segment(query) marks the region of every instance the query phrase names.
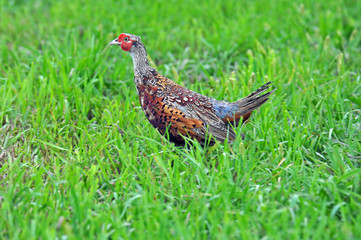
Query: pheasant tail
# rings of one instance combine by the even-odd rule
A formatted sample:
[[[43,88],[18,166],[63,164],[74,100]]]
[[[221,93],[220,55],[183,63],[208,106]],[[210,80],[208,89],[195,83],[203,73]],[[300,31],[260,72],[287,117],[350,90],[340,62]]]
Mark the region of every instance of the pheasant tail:
[[[246,123],[250,116],[253,111],[258,108],[266,102],[268,101],[269,97],[276,89],[275,89],[262,95],[260,95],[264,92],[269,89],[271,82],[268,82],[252,93],[246,97],[242,99],[235,102],[230,103],[222,101],[219,101],[219,104],[224,106],[218,106],[216,109],[218,110],[219,116],[225,123],[229,123],[235,126],[239,124],[240,119],[242,118],[242,124]]]

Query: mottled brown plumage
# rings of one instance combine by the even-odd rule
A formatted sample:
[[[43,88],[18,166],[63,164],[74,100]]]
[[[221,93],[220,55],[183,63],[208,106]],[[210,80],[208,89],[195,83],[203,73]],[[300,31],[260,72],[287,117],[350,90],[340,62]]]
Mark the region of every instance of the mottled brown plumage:
[[[222,142],[227,138],[231,141],[235,140],[236,136],[232,126],[237,126],[242,118],[242,123],[246,122],[253,111],[267,101],[270,94],[276,90],[260,95],[269,88],[270,81],[248,96],[238,101],[230,103],[223,101],[218,101],[212,98],[207,97],[183,87],[156,72],[156,70],[149,66],[146,50],[139,37],[135,35],[122,33],[117,39],[113,40],[110,44],[120,46],[124,51],[128,51],[132,57],[134,66],[134,79],[142,108],[147,118],[154,127],[163,135],[169,136],[169,140],[179,145],[184,145],[185,141],[184,136],[194,139],[204,144],[208,136],[211,135],[210,141],[214,143],[214,139]]]

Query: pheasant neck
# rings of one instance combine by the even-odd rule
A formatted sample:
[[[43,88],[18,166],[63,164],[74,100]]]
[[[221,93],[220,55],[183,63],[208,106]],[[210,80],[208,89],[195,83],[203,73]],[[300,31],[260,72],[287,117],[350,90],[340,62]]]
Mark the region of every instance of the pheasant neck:
[[[148,65],[150,64],[149,63],[147,59],[147,53],[143,45],[138,45],[135,51],[129,52],[133,60],[134,68],[134,72],[135,76],[148,76],[154,69]]]

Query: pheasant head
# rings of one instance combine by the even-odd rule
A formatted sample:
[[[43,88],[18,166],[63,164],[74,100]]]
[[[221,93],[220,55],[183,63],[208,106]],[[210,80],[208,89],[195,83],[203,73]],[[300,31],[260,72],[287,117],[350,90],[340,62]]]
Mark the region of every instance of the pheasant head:
[[[113,41],[108,44],[111,45],[117,45],[121,47],[122,49],[123,50],[131,53],[132,52],[136,52],[139,47],[139,45],[143,46],[143,45],[139,36],[133,35],[131,34],[121,33],[118,38],[114,39]]]

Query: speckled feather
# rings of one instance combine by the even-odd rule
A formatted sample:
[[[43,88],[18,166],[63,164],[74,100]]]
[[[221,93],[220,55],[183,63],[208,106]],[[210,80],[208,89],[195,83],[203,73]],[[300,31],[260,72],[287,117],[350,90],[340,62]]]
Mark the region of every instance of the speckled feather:
[[[184,145],[185,141],[184,136],[194,139],[204,144],[208,136],[211,135],[210,141],[214,144],[214,139],[222,142],[227,138],[231,141],[235,140],[236,135],[231,126],[237,126],[242,118],[242,123],[245,123],[249,118],[253,110],[259,107],[267,101],[269,96],[274,90],[262,95],[259,95],[269,89],[270,81],[248,96],[238,101],[230,103],[223,101],[218,101],[212,98],[207,97],[183,87],[156,72],[156,70],[150,67],[146,57],[147,53],[139,37],[131,34],[122,34],[110,44],[121,46],[123,50],[128,51],[133,58],[134,70],[135,75],[134,80],[139,95],[140,103],[145,114],[150,123],[163,135],[169,136],[169,140],[178,145]]]

